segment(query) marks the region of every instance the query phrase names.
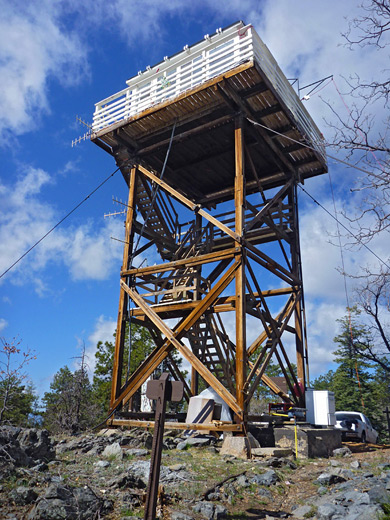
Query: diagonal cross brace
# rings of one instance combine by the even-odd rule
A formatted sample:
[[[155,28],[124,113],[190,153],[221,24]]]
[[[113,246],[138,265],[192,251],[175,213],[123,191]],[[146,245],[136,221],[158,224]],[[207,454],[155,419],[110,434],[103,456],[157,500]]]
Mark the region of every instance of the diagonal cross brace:
[[[120,393],[111,405],[110,413],[121,404],[129,400],[131,397],[161,363],[172,349],[174,347],[168,338],[161,346],[156,348],[141,364],[122,388]],[[193,309],[189,315],[176,325],[173,331],[171,329],[171,334],[177,341],[187,332],[206,310],[212,306],[220,295],[231,282],[240,263],[236,261],[227,271],[197,306]],[[242,415],[242,410],[237,406],[236,402],[229,392],[216,380],[219,385],[227,395],[227,397],[231,403],[227,403],[236,411],[237,415]],[[121,286],[127,294],[131,289],[122,281]],[[201,366],[214,377],[203,365]],[[139,298],[141,297],[136,293]],[[159,320],[160,318],[156,315]],[[189,351],[192,356],[193,354]]]

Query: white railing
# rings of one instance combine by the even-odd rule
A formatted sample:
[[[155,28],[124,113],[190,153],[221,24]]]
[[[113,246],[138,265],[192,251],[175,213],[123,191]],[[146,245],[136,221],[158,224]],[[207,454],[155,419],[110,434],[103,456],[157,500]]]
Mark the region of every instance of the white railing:
[[[183,51],[146,70],[127,81],[127,88],[96,104],[92,127],[94,133],[119,121],[127,119],[152,106],[174,98],[180,94],[246,61],[254,59],[267,77],[290,111],[304,135],[320,153],[324,153],[321,134],[270,52],[251,25],[245,26],[240,22],[223,30],[219,29],[211,38],[207,34],[203,41],[190,47],[186,46]]]

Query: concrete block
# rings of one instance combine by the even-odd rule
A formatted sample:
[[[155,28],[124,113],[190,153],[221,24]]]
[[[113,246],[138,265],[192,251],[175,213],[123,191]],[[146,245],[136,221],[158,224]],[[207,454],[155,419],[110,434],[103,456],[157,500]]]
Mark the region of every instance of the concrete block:
[[[333,455],[333,450],[342,446],[341,439],[341,434],[340,430],[329,428],[317,429],[306,427],[302,428],[298,427],[298,457],[304,458],[329,457]],[[294,426],[285,426],[281,428],[275,428],[274,432],[275,438],[275,446],[283,448],[290,448],[295,454],[295,437]]]
[[[250,444],[247,437],[238,437],[230,436],[224,438],[224,441],[220,451],[220,455],[230,455],[238,458],[247,459],[250,457]]]
[[[252,456],[259,457],[286,457],[291,455],[293,451],[289,448],[268,447],[260,448],[262,447],[258,448],[252,448],[251,451]]]

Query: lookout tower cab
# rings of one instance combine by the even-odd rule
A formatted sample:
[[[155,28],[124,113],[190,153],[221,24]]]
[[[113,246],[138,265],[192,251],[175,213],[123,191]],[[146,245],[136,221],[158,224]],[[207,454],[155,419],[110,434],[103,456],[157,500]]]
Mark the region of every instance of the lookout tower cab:
[[[279,66],[252,26],[238,22],[203,39],[128,80],[125,89],[96,104],[91,140],[114,157],[127,185],[128,194],[123,263],[120,275],[120,292],[109,424],[150,425],[148,413],[141,412],[136,397],[155,370],[162,367],[184,383],[186,399],[198,394],[201,385],[211,387],[217,398],[227,404],[232,413],[230,421],[209,421],[205,424],[191,424],[191,429],[226,430],[242,432],[246,422],[254,418],[253,405],[260,385],[265,385],[285,403],[303,407],[308,367],[297,201],[297,184],[328,171],[321,134]],[[128,372],[125,338],[129,322],[148,328],[156,347],[132,373]],[[170,427],[189,429],[180,415],[173,415]],[[191,375],[188,381],[183,375],[174,352],[179,353]],[[266,375],[270,361],[280,366],[280,378]]]

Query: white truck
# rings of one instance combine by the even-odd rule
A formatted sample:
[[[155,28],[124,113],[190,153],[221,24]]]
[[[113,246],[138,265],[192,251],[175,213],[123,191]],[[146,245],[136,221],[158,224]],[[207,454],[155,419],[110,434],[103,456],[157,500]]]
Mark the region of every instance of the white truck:
[[[376,444],[378,440],[378,433],[373,427],[370,421],[363,413],[348,411],[336,411],[336,423],[335,428],[341,429],[343,440],[357,440],[363,442],[363,443],[368,442]]]

